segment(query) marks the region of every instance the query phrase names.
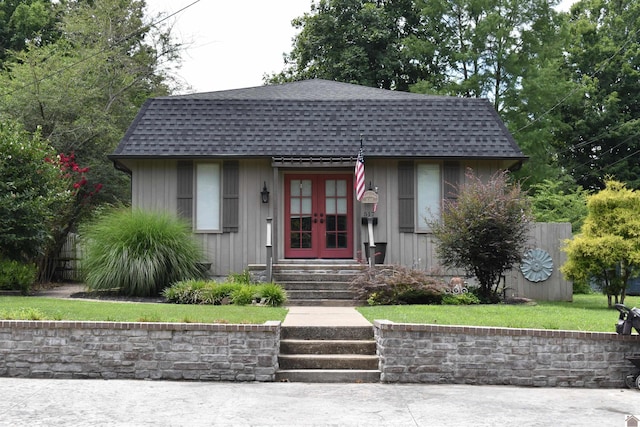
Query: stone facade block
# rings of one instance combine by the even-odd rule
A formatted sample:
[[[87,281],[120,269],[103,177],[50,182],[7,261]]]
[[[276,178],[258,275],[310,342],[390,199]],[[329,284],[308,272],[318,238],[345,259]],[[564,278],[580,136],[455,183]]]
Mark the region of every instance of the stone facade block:
[[[640,353],[640,335],[623,336],[612,333],[589,333],[573,331],[538,330],[430,325],[398,324],[387,321],[375,321],[374,326],[380,360],[381,378],[382,382],[415,383],[481,384],[549,387],[624,387],[624,378],[637,370],[625,357]]]
[[[230,381],[274,381],[277,368],[280,338],[280,322],[268,322],[262,325],[250,325],[84,322],[26,321],[0,321],[0,376],[43,378],[161,379],[173,380]]]

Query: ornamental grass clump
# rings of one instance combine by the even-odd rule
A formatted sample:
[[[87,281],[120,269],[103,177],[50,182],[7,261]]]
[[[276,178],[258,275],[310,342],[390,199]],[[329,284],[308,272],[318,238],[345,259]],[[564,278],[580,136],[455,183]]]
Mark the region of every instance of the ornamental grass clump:
[[[114,211],[103,216],[82,230],[85,252],[83,260],[83,270],[85,283],[90,290],[99,291],[109,290],[132,296],[156,296],[165,288],[176,282],[202,277],[202,272],[197,263],[203,259],[202,251],[192,237],[188,225],[177,218],[165,213],[147,212],[135,209]]]

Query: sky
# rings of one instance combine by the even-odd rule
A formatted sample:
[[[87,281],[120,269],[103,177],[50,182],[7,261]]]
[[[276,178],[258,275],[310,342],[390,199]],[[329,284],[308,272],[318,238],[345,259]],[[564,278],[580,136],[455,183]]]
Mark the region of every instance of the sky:
[[[179,93],[204,92],[259,86],[263,84],[263,76],[281,71],[284,67],[283,54],[291,51],[292,41],[297,32],[291,24],[292,20],[310,11],[311,0],[146,0],[150,16],[154,16],[161,12],[168,15],[185,8],[187,8],[168,20],[173,26],[173,34],[176,41],[187,44],[182,56],[182,66],[175,74],[186,88]],[[562,0],[559,6],[559,10],[567,10],[576,0]]]

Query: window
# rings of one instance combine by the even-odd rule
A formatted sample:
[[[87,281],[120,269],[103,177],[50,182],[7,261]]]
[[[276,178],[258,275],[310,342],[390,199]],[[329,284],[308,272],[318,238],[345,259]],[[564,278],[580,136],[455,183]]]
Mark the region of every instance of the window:
[[[196,225],[195,229],[199,231],[213,231],[220,230],[221,192],[220,165],[216,163],[198,163],[196,166]]]
[[[239,232],[239,161],[230,160],[219,163],[195,163],[191,161],[177,161],[177,214],[191,224],[195,224],[195,231],[210,231]],[[196,189],[196,199],[194,203],[194,185]]]
[[[402,233],[429,232],[425,219],[429,215],[440,217],[442,199],[455,200],[460,175],[460,163],[456,161],[446,161],[442,163],[415,163],[411,161],[399,161],[398,166],[398,217],[399,231]]]
[[[416,231],[427,231],[428,227],[424,218],[439,218],[442,198],[441,183],[441,170],[439,164],[433,164],[421,163],[416,165],[416,223]]]

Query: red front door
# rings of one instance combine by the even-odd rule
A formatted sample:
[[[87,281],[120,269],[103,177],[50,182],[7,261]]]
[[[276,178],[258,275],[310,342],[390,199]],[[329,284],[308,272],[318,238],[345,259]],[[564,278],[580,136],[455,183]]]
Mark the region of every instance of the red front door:
[[[353,237],[352,214],[353,207],[352,182],[351,174],[343,175],[286,175],[285,182],[285,258],[353,258]]]

